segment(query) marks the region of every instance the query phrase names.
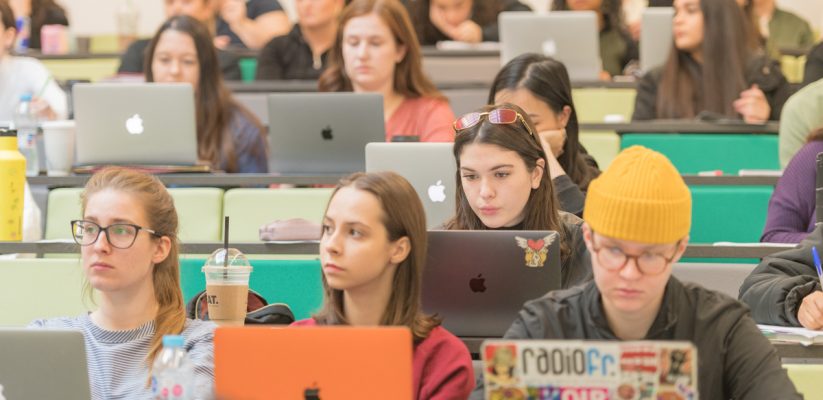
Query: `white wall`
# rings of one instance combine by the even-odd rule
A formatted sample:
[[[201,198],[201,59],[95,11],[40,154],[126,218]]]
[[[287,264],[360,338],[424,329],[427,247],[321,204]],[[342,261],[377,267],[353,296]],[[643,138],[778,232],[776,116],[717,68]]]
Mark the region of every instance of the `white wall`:
[[[819,0],[777,0],[778,7],[791,11],[799,15],[809,21],[818,32],[818,33],[823,32],[823,1]]]

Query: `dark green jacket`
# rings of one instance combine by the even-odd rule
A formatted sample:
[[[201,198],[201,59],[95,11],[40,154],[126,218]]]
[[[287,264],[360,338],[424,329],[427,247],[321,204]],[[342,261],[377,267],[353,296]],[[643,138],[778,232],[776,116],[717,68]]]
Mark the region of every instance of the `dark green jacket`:
[[[772,57],[779,56],[780,50],[784,48],[802,50],[808,50],[815,42],[815,37],[811,27],[806,20],[792,13],[776,8],[769,23],[769,36],[766,42],[767,50]]]
[[[732,298],[690,283],[682,283],[672,276],[668,282],[660,310],[644,340],[666,340],[691,341],[697,349],[699,399],[801,399],[782,367],[775,350],[761,333],[750,316],[747,307]],[[619,340],[609,328],[602,306],[600,293],[594,282],[569,289],[552,292],[539,299],[527,302],[517,318],[504,337],[510,339],[570,339]],[[480,381],[471,399],[482,399],[483,385]]]

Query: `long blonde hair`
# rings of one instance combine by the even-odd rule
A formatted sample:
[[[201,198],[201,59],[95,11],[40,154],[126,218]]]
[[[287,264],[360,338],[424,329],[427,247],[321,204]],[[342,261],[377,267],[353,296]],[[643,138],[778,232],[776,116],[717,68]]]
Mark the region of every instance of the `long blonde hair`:
[[[164,335],[179,334],[183,331],[186,319],[183,296],[180,284],[178,224],[178,218],[172,197],[161,182],[154,176],[119,167],[108,167],[93,175],[86,185],[81,197],[83,216],[90,197],[103,190],[114,190],[131,194],[138,198],[148,221],[148,225],[160,235],[168,237],[171,243],[169,254],[163,261],[154,265],[152,276],[155,298],[158,304],[158,310],[154,320],[155,332],[145,361],[150,371],[156,357],[162,348],[162,339]],[[85,284],[87,293],[91,296],[91,287],[87,280]]]

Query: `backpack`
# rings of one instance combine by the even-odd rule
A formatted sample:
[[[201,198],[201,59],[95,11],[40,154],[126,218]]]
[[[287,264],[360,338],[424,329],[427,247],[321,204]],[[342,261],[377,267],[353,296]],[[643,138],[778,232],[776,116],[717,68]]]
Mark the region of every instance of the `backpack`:
[[[270,304],[258,293],[250,289],[248,291],[247,314],[245,320],[245,325],[288,325],[295,321],[293,313],[287,304],[281,303],[276,303]],[[187,317],[193,319],[209,320],[206,291],[204,290],[195,295],[188,303],[186,307]]]

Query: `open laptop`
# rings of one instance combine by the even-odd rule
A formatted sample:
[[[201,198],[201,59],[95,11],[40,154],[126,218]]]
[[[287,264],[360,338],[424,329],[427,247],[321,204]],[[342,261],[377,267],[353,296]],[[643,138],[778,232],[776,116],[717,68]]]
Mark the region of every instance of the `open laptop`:
[[[230,328],[220,327],[215,331],[214,340],[215,386],[217,398],[250,400],[259,399],[387,399],[412,400],[412,339],[410,331],[404,327],[376,327],[372,328],[338,327],[255,328],[249,327]]]
[[[365,170],[364,146],[369,142],[385,142],[385,129],[383,117],[383,103],[382,96],[378,94],[354,93],[279,93],[269,95],[268,101],[269,111],[269,145],[270,150],[269,169],[275,173],[334,173],[345,174]]]
[[[642,15],[641,24],[641,34],[639,43],[640,61],[640,68],[644,73],[654,68],[664,64],[673,46],[672,21],[674,14],[673,8],[669,7],[652,7],[644,10]]]
[[[427,264],[424,271],[422,301],[425,312],[437,314],[444,319],[443,326],[458,337],[501,337],[511,325],[526,301],[538,298],[553,290],[559,289],[561,284],[561,271],[559,235],[552,231],[429,231]]]
[[[2,397],[9,399],[37,399],[41,400],[60,399],[87,399],[91,398],[84,339],[81,331],[67,330],[8,328],[0,328],[0,384],[3,388]]]
[[[454,215],[455,210],[456,166],[452,152],[453,143],[371,143],[366,146],[366,171],[370,172],[383,171],[393,171],[401,175],[410,182],[421,199],[426,213],[427,225],[430,229],[437,228]]]
[[[111,164],[126,165],[156,165],[191,166],[197,163],[197,142],[194,97],[193,89],[190,84],[122,83],[96,84],[76,84],[73,88],[74,107],[77,133],[76,144],[76,162],[78,166]]]
[[[596,13],[589,11],[554,11],[547,14],[540,14],[524,12],[504,12],[499,14],[499,24],[501,48],[501,63],[504,65],[513,58],[525,53],[536,53],[545,55],[561,61],[566,67],[572,81],[597,81],[602,68],[599,49],[599,31]]]

